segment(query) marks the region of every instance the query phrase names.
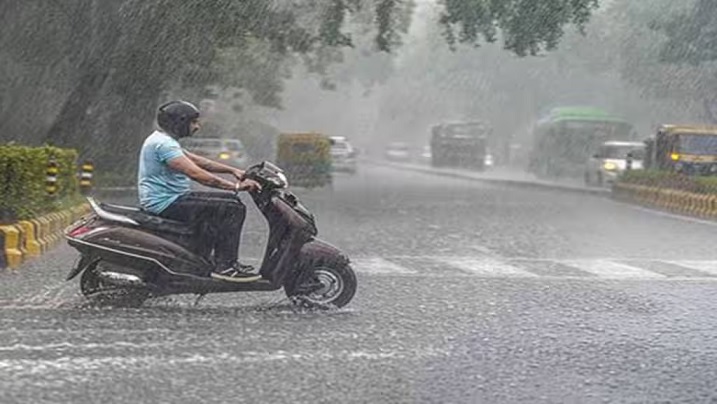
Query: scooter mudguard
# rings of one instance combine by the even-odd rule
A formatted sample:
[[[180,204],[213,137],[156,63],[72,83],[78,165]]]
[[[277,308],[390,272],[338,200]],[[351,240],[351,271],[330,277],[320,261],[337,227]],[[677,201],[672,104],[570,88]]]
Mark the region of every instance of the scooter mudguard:
[[[144,231],[125,227],[111,227],[93,233],[89,236],[80,240],[74,240],[80,251],[86,250],[92,255],[117,264],[138,269],[147,269],[159,267],[172,274],[179,275],[189,275],[208,276],[208,272],[214,267],[206,259],[191,252],[180,245]]]
[[[315,238],[301,247],[300,257],[303,259],[315,259],[319,260],[328,258],[335,259],[344,260],[347,265],[350,261],[349,258],[340,250],[332,245],[320,239]]]

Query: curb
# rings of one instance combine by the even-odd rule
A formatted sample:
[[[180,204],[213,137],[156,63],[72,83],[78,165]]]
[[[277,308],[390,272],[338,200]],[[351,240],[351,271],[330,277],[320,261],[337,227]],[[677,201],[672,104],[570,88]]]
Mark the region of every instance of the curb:
[[[687,216],[713,220],[717,219],[717,195],[699,194],[685,191],[632,184],[619,183],[615,185],[613,195],[616,200],[655,209]]]
[[[36,257],[41,255],[43,251],[42,245],[40,243],[37,238],[38,233],[36,227],[31,221],[26,220],[24,221],[19,221],[18,224],[24,231],[26,235],[25,239],[26,257],[31,258]]]
[[[73,222],[91,210],[88,204],[82,204],[59,212],[48,213],[40,217],[21,221],[7,225],[0,226],[0,248],[2,252],[0,256],[0,268],[17,269],[22,263],[39,256],[47,252],[60,243],[63,238],[63,230]]]
[[[390,167],[407,171],[421,172],[427,174],[452,178],[457,178],[475,181],[494,183],[510,186],[528,188],[556,190],[572,193],[602,196],[607,197],[612,193],[610,189],[588,188],[547,182],[513,179],[508,179],[481,177],[476,173],[443,170],[430,167],[423,167],[378,161],[372,161],[371,163],[376,165]]]
[[[0,231],[3,235],[3,241],[4,261],[7,266],[12,269],[17,267],[23,262],[23,255],[20,249],[21,239],[19,230],[13,225],[4,225],[0,227]]]

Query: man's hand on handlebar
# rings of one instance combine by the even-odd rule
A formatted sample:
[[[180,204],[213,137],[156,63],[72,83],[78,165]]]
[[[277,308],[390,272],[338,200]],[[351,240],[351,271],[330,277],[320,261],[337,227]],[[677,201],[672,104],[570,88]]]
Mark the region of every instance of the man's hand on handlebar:
[[[243,191],[247,191],[252,192],[261,191],[262,189],[261,185],[257,182],[253,180],[249,179],[245,179],[237,182],[235,186],[235,191],[238,192]]]
[[[246,172],[243,170],[239,169],[235,169],[232,173],[232,174],[236,179],[240,181],[244,180]]]

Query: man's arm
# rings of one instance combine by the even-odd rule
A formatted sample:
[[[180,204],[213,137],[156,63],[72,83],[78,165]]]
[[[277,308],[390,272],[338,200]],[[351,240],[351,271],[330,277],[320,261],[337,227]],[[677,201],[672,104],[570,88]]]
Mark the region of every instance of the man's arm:
[[[207,170],[197,164],[189,157],[189,152],[186,156],[180,156],[167,161],[167,165],[174,170],[181,172],[200,184],[214,188],[229,190],[237,190],[237,184],[214,175]]]
[[[214,173],[221,173],[234,174],[238,178],[243,175],[244,171],[234,167],[217,162],[189,152],[185,151],[185,155],[193,162],[198,166],[203,169],[209,172]],[[239,176],[236,172],[240,172]]]

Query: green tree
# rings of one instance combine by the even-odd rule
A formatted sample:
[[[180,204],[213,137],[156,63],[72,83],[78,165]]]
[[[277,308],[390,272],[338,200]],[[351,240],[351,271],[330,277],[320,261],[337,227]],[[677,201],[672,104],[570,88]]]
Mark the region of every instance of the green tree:
[[[598,0],[544,0],[540,1],[530,0],[445,0],[445,9],[440,18],[440,22],[445,28],[445,37],[451,45],[457,42],[477,45],[482,40],[489,42],[495,42],[501,32],[504,39],[504,47],[520,56],[535,55],[542,51],[555,49],[564,33],[563,26],[572,23],[583,29],[593,10],[598,7]]]
[[[372,50],[391,52],[400,44],[401,34],[409,22],[411,0],[329,0],[324,2],[268,0],[188,0],[180,2],[169,0],[68,0],[61,2],[29,0],[21,2],[2,2],[0,16],[0,54],[5,62],[0,83],[2,118],[12,114],[12,119],[0,120],[1,139],[10,140],[23,136],[30,143],[46,142],[59,146],[80,148],[85,156],[94,157],[103,170],[114,170],[133,165],[138,144],[150,128],[156,103],[177,93],[195,99],[203,96],[208,84],[239,88],[257,104],[278,107],[286,71],[284,63],[298,55],[307,55],[319,68],[344,60],[345,55],[335,52],[336,48],[356,45],[351,25],[368,27],[374,35]],[[552,49],[557,45],[566,24],[576,23],[581,28],[598,0],[513,0],[509,1],[445,0],[440,21],[449,42],[477,44],[481,38],[491,42],[502,36],[506,48],[520,56]],[[38,127],[23,110],[38,112],[52,119],[39,134],[25,128]],[[363,60],[382,72],[391,63],[384,57],[368,57]]]

